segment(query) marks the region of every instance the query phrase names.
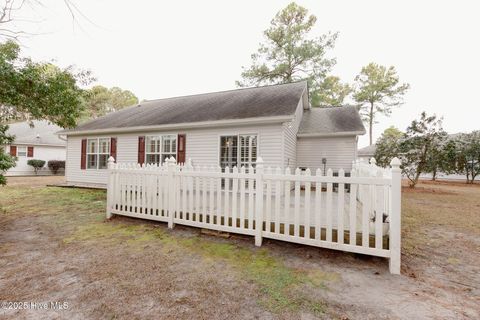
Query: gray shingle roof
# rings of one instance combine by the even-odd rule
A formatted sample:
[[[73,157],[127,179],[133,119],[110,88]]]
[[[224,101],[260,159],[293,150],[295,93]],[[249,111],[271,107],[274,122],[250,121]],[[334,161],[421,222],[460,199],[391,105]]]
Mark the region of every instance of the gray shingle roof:
[[[233,90],[147,101],[104,116],[79,125],[70,131],[99,130],[103,129],[154,126],[198,122],[244,119],[252,118],[293,115],[304,91],[307,87],[307,83],[303,81],[294,83]]]
[[[364,134],[365,130],[362,121],[356,108],[352,106],[346,106],[342,107],[321,107],[309,109],[304,111],[304,115],[301,122],[298,134],[301,135],[329,135],[342,133],[349,134],[349,133],[356,134]]]
[[[375,153],[376,149],[376,145],[374,144],[367,146],[363,148],[358,149],[357,154],[359,156],[373,156]]]
[[[55,133],[62,129],[62,128],[47,121],[41,120],[43,121],[33,120],[33,127],[30,127],[29,122],[21,122],[17,123],[9,124],[8,134],[16,136],[14,143],[21,144],[37,145],[41,144],[52,145],[66,145],[65,141],[60,139]]]

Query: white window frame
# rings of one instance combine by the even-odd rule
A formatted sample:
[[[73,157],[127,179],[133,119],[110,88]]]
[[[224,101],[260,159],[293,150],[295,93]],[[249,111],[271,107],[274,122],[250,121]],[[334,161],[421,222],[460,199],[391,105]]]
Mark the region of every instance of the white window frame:
[[[153,135],[149,136],[145,136],[145,157],[144,161],[146,164],[151,163],[157,163],[155,162],[149,162],[148,160],[148,156],[151,155],[158,155],[158,158],[161,159],[161,152],[162,140],[161,136]],[[151,143],[151,139],[156,139],[155,141],[154,149],[153,151],[149,151]]]
[[[19,157],[27,157],[28,153],[28,147],[26,146],[18,146],[17,144],[16,149],[17,147],[16,156]],[[25,151],[20,151],[22,149]],[[24,153],[23,155],[20,153]]]
[[[146,164],[151,163],[158,163],[156,162],[148,162],[148,155],[158,155],[160,165],[164,162],[164,156],[169,157],[173,156],[176,160],[177,156],[177,152],[178,134],[163,134],[161,135],[149,135],[145,137],[145,158],[144,160]],[[156,138],[160,145],[155,144],[155,151],[149,151],[150,143],[149,144],[151,138]],[[167,139],[170,141],[169,146],[169,152],[165,151],[164,144]]]
[[[87,138],[86,155],[86,169],[89,170],[106,170],[108,167],[108,158],[110,157],[111,143],[111,137],[96,137],[94,138]],[[100,141],[102,140],[106,140],[107,142],[107,152],[100,152]],[[92,155],[96,156],[95,165],[94,167],[90,167],[89,156],[90,156]],[[96,147],[94,151],[95,152],[90,152],[89,144],[90,146],[90,141],[96,141]],[[105,167],[100,167],[100,157],[102,156],[106,156],[106,163]]]
[[[251,166],[255,167],[256,161],[254,162],[250,161],[247,163],[241,161],[241,137],[252,136],[256,136],[256,160],[259,156],[260,134],[251,132],[247,132],[245,133],[237,133],[227,134],[229,133],[219,135],[218,144],[218,164],[221,168],[221,157],[222,147],[221,145],[222,141],[222,137],[226,137],[237,136],[237,168],[240,169],[243,164],[248,170],[248,166],[253,165]],[[249,150],[249,159],[251,159],[252,150]]]

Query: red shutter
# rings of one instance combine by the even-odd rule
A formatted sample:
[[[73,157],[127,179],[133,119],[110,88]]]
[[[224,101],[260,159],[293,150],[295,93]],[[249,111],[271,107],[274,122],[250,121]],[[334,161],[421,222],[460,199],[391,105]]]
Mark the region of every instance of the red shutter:
[[[116,163],[117,161],[117,138],[111,138],[110,149],[110,156],[114,158]]]
[[[86,169],[86,159],[87,143],[87,139],[82,139],[81,144],[81,168],[82,170]]]
[[[185,147],[186,149],[186,135],[184,134],[179,134],[177,138],[177,163],[185,163],[185,158],[186,152]]]
[[[14,157],[16,157],[17,153],[17,147],[15,146],[10,146],[10,155]]]
[[[27,149],[27,157],[33,157],[34,155],[34,147],[32,146],[28,146]]]
[[[145,160],[145,137],[143,136],[139,136],[138,139],[138,163],[140,164],[144,164]]]

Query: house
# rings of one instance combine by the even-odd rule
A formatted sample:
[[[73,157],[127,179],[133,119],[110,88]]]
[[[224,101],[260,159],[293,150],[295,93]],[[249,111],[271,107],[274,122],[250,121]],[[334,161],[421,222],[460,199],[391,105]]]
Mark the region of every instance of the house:
[[[376,149],[376,145],[374,144],[358,149],[357,154],[358,159],[362,160],[368,163],[369,162],[372,157],[373,159]]]
[[[28,121],[10,124],[7,133],[16,137],[11,145],[6,146],[6,152],[17,158],[16,166],[10,169],[6,172],[6,176],[35,175],[34,168],[27,164],[28,160],[33,159],[43,160],[47,163],[50,160],[66,160],[66,141],[62,139],[55,133],[63,129],[44,120],[40,121],[35,120],[31,122]],[[49,175],[53,173],[46,166],[37,172],[40,175]]]
[[[190,158],[195,166],[215,166],[226,167],[255,165],[257,157],[261,156],[267,167],[323,169],[322,159],[328,168],[350,170],[356,155],[358,135],[364,134],[365,130],[357,110],[352,107],[311,109],[308,100],[308,89],[306,81],[286,84],[233,90],[147,101],[84,123],[75,128],[58,133],[67,137],[66,180],[68,184],[106,185],[107,179],[107,159],[112,155],[117,162],[162,163],[168,157],[175,157],[180,164]]]

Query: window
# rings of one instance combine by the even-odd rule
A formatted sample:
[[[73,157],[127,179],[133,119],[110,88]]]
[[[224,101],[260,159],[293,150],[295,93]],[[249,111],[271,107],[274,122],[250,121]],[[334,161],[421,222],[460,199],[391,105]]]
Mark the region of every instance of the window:
[[[96,138],[92,139],[87,139],[87,169],[106,169],[108,166],[108,159],[110,155],[110,138]]]
[[[176,158],[177,140],[177,135],[164,135],[162,136],[150,136],[146,137],[146,163],[157,163],[159,164],[164,163],[167,158],[172,157]]]
[[[163,143],[162,146],[162,162],[164,162],[167,158],[172,157],[176,158],[176,149],[177,139],[176,135],[170,135],[168,136],[163,136],[162,139]]]
[[[101,169],[107,169],[108,167],[108,159],[110,155],[110,138],[103,138],[99,139],[99,157],[98,168]]]
[[[240,166],[250,167],[250,165],[254,166],[257,160],[257,136],[251,135],[240,135]]]
[[[20,157],[26,157],[27,155],[27,147],[25,146],[17,146],[17,156]]]
[[[220,142],[220,165],[223,170],[228,166],[230,169],[238,165],[238,154],[237,150],[238,146],[238,136],[222,136]]]
[[[155,136],[151,137],[147,137],[145,142],[146,146],[146,163],[160,163],[161,151],[161,137]]]
[[[220,140],[220,164],[221,168],[225,168],[227,166],[232,169],[235,166],[239,167],[243,166],[248,167],[251,165],[254,166],[257,159],[257,140],[258,140],[256,135],[235,135],[231,136],[222,136]]]

